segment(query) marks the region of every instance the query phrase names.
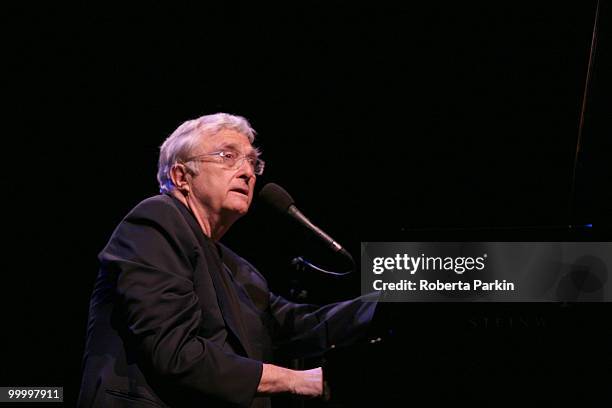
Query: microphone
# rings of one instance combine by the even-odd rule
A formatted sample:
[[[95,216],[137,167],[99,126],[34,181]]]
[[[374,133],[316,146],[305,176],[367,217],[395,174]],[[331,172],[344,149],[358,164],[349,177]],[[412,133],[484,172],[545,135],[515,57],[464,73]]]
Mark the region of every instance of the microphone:
[[[349,252],[344,249],[340,244],[309,220],[296,206],[293,199],[286,190],[277,184],[273,183],[267,183],[262,189],[259,194],[260,199],[282,213],[292,217],[310,230],[322,240],[335,252],[337,252],[347,257],[354,263],[353,259]]]

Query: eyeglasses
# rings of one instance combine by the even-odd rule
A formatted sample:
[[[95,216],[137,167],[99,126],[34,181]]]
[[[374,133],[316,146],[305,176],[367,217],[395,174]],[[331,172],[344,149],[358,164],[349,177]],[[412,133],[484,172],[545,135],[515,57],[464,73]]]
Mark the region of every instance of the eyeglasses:
[[[236,169],[240,167],[246,159],[256,175],[262,175],[265,167],[265,162],[257,157],[258,156],[252,154],[246,155],[241,155],[237,152],[229,150],[222,150],[220,151],[198,155],[185,160],[182,162],[197,161],[211,161],[223,164],[227,169]],[[209,160],[203,160],[204,156],[210,158]]]

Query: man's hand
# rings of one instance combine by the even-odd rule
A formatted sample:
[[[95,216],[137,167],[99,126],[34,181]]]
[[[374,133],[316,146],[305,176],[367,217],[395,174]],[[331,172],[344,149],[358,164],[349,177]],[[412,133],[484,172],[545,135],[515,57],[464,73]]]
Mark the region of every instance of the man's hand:
[[[301,371],[292,370],[280,367],[270,364],[264,364],[262,375],[257,391],[259,395],[267,395],[287,392],[308,397],[318,397],[323,395],[323,373],[321,367],[313,369]]]

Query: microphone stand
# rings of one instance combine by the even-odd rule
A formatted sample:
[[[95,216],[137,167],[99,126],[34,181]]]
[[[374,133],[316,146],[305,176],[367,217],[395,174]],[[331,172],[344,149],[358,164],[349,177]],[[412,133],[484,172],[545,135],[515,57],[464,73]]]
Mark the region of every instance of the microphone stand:
[[[346,272],[336,272],[326,270],[312,263],[300,256],[293,259],[291,263],[294,267],[293,271],[294,275],[290,282],[289,294],[290,300],[299,303],[307,303],[308,297],[308,290],[303,287],[300,282],[299,275],[306,272],[314,271],[334,276],[344,276],[354,271],[356,266],[353,258],[351,254],[343,248],[335,252],[341,254],[350,261],[351,265],[350,269]],[[290,361],[290,368],[294,370],[305,370],[305,358],[295,358]],[[291,408],[304,408],[304,399],[299,397],[293,397],[291,400]]]

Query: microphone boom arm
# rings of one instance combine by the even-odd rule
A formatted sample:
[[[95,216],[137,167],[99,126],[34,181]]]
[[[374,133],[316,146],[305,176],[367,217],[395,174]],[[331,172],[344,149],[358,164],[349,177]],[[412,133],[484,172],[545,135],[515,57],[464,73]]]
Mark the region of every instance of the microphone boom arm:
[[[335,252],[339,252],[343,249],[342,246],[322,230],[314,224],[304,215],[299,210],[295,205],[291,205],[288,210],[288,214],[302,222],[307,226],[317,235],[326,242],[329,247]]]

